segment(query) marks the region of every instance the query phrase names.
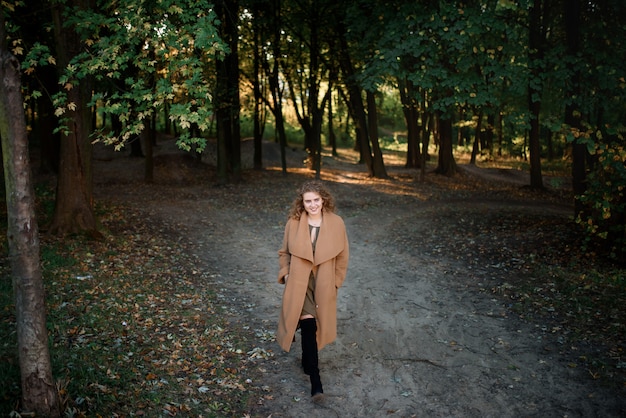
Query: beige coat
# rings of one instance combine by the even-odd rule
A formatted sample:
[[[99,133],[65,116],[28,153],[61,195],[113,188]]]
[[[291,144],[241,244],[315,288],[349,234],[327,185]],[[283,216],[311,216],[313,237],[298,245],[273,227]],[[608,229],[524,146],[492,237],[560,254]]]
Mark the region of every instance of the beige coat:
[[[289,274],[284,290],[276,340],[285,351],[289,351],[298,325],[307,289],[310,272],[317,270],[315,294],[317,325],[317,339],[318,349],[335,340],[337,332],[337,314],[336,310],[337,290],[345,281],[349,256],[349,246],[345,226],[342,218],[332,212],[324,212],[322,222],[317,240],[315,256],[313,254],[307,216],[304,211],[299,221],[291,218],[286,224],[283,242],[279,252],[279,262],[278,283],[285,283],[284,276]]]

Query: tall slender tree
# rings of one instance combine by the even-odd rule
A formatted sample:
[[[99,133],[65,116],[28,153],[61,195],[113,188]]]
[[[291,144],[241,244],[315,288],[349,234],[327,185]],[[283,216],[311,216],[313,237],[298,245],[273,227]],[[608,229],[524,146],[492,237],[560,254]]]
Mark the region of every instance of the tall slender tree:
[[[542,70],[541,66],[541,62],[545,53],[545,27],[544,4],[544,0],[533,0],[528,16],[529,38],[529,67],[530,73],[528,91],[529,120],[530,126],[529,134],[530,174],[530,187],[540,189],[544,187],[542,178],[541,167],[540,122],[541,98],[542,89],[541,74]]]
[[[373,157],[374,172],[377,178],[386,178],[388,177],[384,162],[381,148],[379,143],[378,132],[378,115],[376,103],[375,93],[367,90],[366,95],[367,110],[368,120],[368,135],[371,145],[372,145]]]
[[[15,298],[16,321],[22,396],[21,412],[24,416],[33,415],[51,417],[61,417],[61,408],[57,388],[53,377],[48,344],[48,335],[46,325],[45,295],[40,260],[39,230],[35,212],[35,197],[31,179],[31,173],[26,126],[20,77],[20,65],[16,58],[7,50],[4,11],[0,15],[0,135],[2,142],[2,150],[7,207],[7,237]]]
[[[565,27],[567,47],[567,54],[573,58],[581,52],[580,37],[581,9],[580,0],[572,0],[564,4]],[[572,180],[573,190],[576,195],[582,195],[586,189],[585,183],[586,175],[586,163],[588,156],[587,149],[584,143],[578,142],[572,143]],[[581,113],[575,102],[566,103],[565,110],[564,122],[575,130],[582,131],[581,117]],[[570,97],[580,97],[581,67],[574,67],[572,77],[571,77],[566,90]],[[574,207],[576,216],[580,215],[583,211],[583,206],[580,200],[576,198]]]
[[[221,185],[231,181],[238,182],[241,177],[241,146],[240,123],[239,72],[238,37],[239,9],[238,0],[218,0],[215,9],[221,23],[220,36],[228,45],[230,51],[221,59],[216,59],[216,84],[215,107],[217,124],[218,148],[218,180]]]
[[[321,139],[323,118],[326,105],[330,97],[330,87],[327,82],[330,77],[330,69],[327,54],[330,48],[329,21],[334,14],[335,3],[328,0],[313,2],[289,2],[287,7],[289,14],[284,17],[284,30],[290,40],[285,46],[287,59],[283,60],[281,68],[288,87],[292,105],[299,123],[304,133],[304,147],[307,152],[310,166],[319,175],[321,159]]]

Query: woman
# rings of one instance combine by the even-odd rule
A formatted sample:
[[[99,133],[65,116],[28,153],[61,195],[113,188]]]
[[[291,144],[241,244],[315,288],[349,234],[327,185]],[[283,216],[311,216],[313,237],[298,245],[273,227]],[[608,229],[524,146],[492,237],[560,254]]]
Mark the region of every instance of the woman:
[[[334,213],[334,199],[322,183],[318,181],[309,181],[302,185],[296,198],[293,203],[285,229],[283,242],[279,252],[279,264],[278,283],[285,284],[276,340],[284,350],[288,352],[295,337],[296,328],[301,327],[302,366],[306,374],[310,376],[312,398],[316,402],[323,400],[323,390],[319,372],[318,359],[318,350],[335,340],[337,319],[336,310],[337,289],[343,284],[347,270],[349,254],[349,247],[345,226],[342,218]]]

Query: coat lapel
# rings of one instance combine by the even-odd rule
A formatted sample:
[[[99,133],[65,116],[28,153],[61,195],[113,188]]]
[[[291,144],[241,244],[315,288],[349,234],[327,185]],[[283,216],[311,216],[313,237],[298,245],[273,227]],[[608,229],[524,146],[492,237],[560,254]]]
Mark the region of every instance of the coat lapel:
[[[344,247],[344,238],[342,234],[344,230],[338,223],[339,217],[332,213],[325,213],[321,228],[319,234],[316,246],[316,251],[314,259],[314,264],[319,265],[333,258],[343,251]]]
[[[333,258],[343,251],[345,242],[345,238],[342,234],[344,229],[340,223],[340,218],[332,212],[330,213],[325,213],[317,241],[315,257],[313,254],[308,223],[308,218],[304,213],[300,219],[294,236],[290,237],[290,253],[300,258],[310,261],[315,265],[319,265]]]
[[[294,236],[290,237],[290,253],[300,258],[313,262],[314,261],[307,216],[302,215],[300,219]],[[318,242],[319,244],[319,237]]]

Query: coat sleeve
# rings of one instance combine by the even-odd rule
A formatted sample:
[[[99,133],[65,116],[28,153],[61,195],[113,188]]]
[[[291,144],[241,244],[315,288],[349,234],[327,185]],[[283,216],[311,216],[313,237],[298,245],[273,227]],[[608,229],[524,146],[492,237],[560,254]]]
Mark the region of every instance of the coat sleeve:
[[[335,287],[340,288],[343,284],[346,277],[348,267],[349,257],[349,244],[346,230],[344,225],[343,231],[344,247],[342,251],[337,255],[335,262]]]
[[[289,222],[286,223],[283,240],[281,247],[278,252],[279,258],[279,270],[277,279],[278,283],[285,284],[285,276],[289,273],[291,258],[291,254],[289,250],[289,244],[288,240],[289,234]]]

